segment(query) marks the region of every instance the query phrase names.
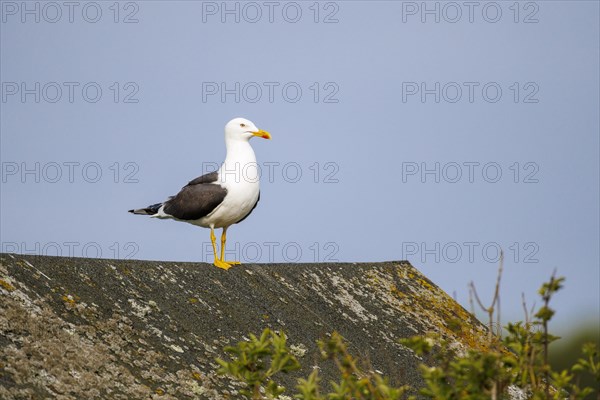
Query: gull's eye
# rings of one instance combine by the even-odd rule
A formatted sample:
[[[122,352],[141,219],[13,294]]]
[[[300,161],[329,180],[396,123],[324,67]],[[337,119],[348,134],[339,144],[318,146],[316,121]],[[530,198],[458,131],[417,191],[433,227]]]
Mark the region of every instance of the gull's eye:
[[[243,128],[247,126],[243,123],[241,123],[240,126],[241,127]]]

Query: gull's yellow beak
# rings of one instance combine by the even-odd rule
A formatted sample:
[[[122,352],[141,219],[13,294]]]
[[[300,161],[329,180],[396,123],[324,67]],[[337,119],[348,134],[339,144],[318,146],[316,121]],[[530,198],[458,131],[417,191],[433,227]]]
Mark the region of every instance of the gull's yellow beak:
[[[262,130],[259,130],[255,132],[250,132],[255,136],[260,137],[266,139],[271,139],[271,135],[266,131]]]

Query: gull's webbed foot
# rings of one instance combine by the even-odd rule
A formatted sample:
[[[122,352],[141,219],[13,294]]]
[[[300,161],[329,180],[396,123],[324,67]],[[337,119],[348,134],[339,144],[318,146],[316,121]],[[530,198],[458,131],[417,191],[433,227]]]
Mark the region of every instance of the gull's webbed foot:
[[[214,265],[219,268],[224,270],[228,270],[233,265],[229,262],[223,261],[217,259],[214,261]]]

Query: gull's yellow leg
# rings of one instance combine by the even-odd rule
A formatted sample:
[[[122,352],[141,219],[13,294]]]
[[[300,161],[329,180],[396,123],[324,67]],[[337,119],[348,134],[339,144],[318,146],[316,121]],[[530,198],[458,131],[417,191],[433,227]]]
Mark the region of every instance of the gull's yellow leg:
[[[227,229],[228,228],[224,227],[222,232],[221,239],[221,251],[220,256],[221,254],[220,260],[226,262],[227,264],[234,265],[238,265],[242,263],[238,261],[226,261],[224,260],[224,256],[226,240],[226,233]]]
[[[226,240],[226,228],[223,228],[222,234],[221,237],[221,247],[220,256],[220,260],[224,261],[224,256]]]
[[[230,264],[221,260],[217,257],[216,238],[215,233],[214,235],[214,230],[211,226],[211,231],[210,236],[213,249],[214,257],[214,265],[219,268],[226,270],[227,270],[232,267],[231,266]]]

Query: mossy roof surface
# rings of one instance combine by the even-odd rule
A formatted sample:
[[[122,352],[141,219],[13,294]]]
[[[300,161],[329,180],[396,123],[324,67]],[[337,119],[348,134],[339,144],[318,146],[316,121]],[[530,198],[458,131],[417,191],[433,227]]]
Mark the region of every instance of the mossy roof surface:
[[[372,369],[384,374],[396,385],[407,384],[419,388],[422,384],[418,369],[419,359],[413,352],[398,343],[399,338],[436,333],[464,348],[485,346],[486,329],[449,296],[406,261],[370,263],[246,264],[223,271],[209,264],[126,260],[90,259],[0,254],[0,398],[159,398],[236,399],[240,384],[216,373],[215,357],[225,358],[223,347],[243,340],[250,332],[258,334],[266,327],[286,333],[303,366],[302,370],[283,376],[279,383],[293,389],[298,377],[307,376],[317,363],[324,383],[338,379],[333,363],[321,362],[316,341],[337,330],[348,342],[350,352],[368,361]]]

